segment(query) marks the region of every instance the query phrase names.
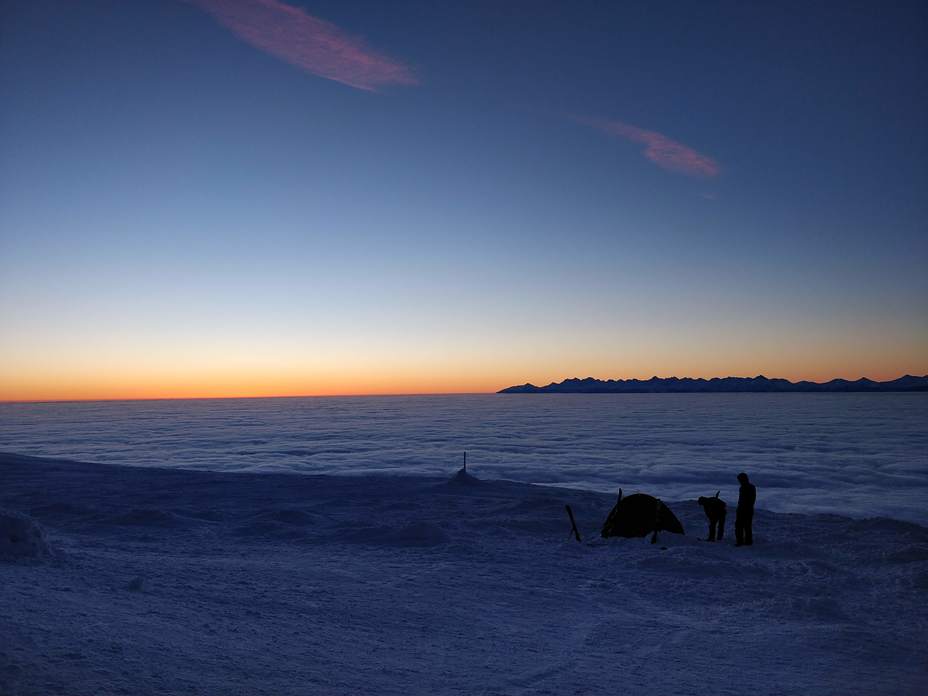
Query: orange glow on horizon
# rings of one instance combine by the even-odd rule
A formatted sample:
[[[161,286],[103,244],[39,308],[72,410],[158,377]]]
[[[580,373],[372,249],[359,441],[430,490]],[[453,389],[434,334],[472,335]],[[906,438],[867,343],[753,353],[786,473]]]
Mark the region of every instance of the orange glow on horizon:
[[[92,379],[66,378],[30,380],[3,380],[0,384],[0,402],[24,402],[193,399],[355,396],[422,395],[494,393],[503,388],[528,382],[540,386],[570,378],[594,377],[600,379],[649,379],[653,376],[706,378],[731,376],[752,377],[763,374],[769,378],[784,378],[794,381],[826,382],[837,377],[852,380],[864,377],[878,381],[892,380],[907,374],[924,375],[928,370],[903,369],[895,371],[872,371],[861,374],[843,373],[784,374],[769,370],[734,370],[722,372],[667,370],[644,371],[631,374],[616,374],[608,371],[568,370],[540,375],[500,374],[486,377],[474,376],[451,379],[436,375],[397,375],[393,378],[371,375],[350,380],[343,375],[312,379],[302,376],[287,378],[281,375],[254,375],[250,380],[241,375],[215,375],[169,379],[153,375],[132,377],[122,375]]]
[[[569,378],[648,379],[653,376],[706,378],[731,376],[779,378],[825,382],[835,378],[887,381],[908,374],[928,374],[922,338],[890,344],[878,338],[831,335],[789,336],[775,332],[744,337],[731,332],[713,334],[639,329],[634,342],[611,332],[575,340],[570,332],[555,334],[522,330],[471,337],[466,335],[341,338],[308,336],[302,340],[246,340],[191,336],[186,342],[163,340],[141,344],[141,338],[117,336],[108,340],[28,340],[0,354],[0,401],[62,401],[486,393],[529,382],[541,386]]]

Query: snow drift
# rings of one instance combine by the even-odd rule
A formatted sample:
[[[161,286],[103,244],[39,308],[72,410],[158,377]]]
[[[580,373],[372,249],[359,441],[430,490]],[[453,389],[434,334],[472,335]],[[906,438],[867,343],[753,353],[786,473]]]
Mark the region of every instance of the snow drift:
[[[48,556],[50,552],[43,529],[31,518],[23,514],[0,509],[0,561],[14,561],[30,559],[39,559]]]

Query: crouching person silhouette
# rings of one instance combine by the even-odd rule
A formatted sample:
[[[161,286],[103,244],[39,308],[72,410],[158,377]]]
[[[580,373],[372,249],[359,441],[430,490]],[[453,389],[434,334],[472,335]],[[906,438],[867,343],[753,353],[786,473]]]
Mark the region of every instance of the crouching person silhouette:
[[[714,497],[698,497],[698,504],[703,507],[705,513],[709,523],[708,534],[708,541],[723,540],[727,508],[725,501],[719,498],[719,492],[717,492]]]
[[[737,506],[735,526],[736,546],[752,545],[752,524],[756,494],[756,488],[750,482],[746,473],[740,472],[737,477],[740,484],[738,504]]]

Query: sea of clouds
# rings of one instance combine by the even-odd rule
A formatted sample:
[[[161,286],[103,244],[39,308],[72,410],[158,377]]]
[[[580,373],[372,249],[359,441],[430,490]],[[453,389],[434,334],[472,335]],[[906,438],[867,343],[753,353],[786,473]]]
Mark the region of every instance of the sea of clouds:
[[[689,499],[718,491],[733,504],[737,496],[736,474],[745,469],[758,487],[758,506],[778,511],[826,511],[861,517],[881,515],[928,524],[928,394],[717,394],[553,395],[484,395],[0,404],[0,451],[116,464],[240,471],[293,471],[317,474],[381,473],[447,475],[460,467],[466,450],[470,470],[478,476],[609,491],[645,491],[668,500]]]

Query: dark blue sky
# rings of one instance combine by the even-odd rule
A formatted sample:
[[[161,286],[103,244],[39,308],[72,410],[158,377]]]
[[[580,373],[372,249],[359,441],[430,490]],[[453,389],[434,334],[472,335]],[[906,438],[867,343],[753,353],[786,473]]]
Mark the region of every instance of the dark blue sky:
[[[791,377],[890,377],[928,370],[928,164],[928,13],[922,3],[779,3],[327,2],[260,0],[31,1],[3,3],[0,39],[0,317],[9,330],[1,340],[3,397],[474,390],[588,374],[605,377],[760,373]]]

